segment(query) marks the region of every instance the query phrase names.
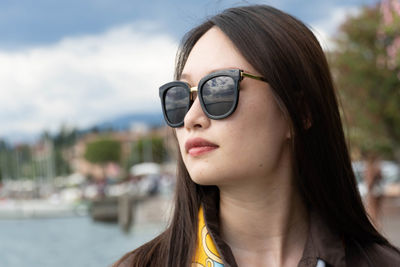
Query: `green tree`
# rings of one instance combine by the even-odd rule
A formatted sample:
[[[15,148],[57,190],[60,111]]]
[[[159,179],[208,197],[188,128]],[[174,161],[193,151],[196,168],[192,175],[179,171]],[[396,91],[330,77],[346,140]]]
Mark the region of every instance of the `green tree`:
[[[130,155],[124,165],[127,170],[133,165],[139,163],[152,161],[151,162],[161,163],[167,160],[167,151],[164,143],[164,139],[157,135],[151,135],[140,138],[132,144],[132,148],[130,154]]]
[[[71,167],[68,158],[64,156],[68,151],[76,142],[78,138],[78,133],[76,129],[71,129],[63,125],[62,125],[58,133],[53,137],[54,149],[54,157],[55,169],[56,175],[65,175],[71,173]]]
[[[396,156],[399,161],[400,159],[400,75],[386,64],[388,43],[387,39],[383,39],[382,21],[383,17],[380,6],[376,5],[372,7],[364,7],[358,15],[349,17],[341,27],[336,43],[338,47],[330,58],[334,76],[342,102],[348,127],[348,135],[353,146],[358,147],[361,151],[368,152],[373,151],[383,153],[388,156]]]
[[[31,147],[26,144],[22,144],[15,147],[15,155],[17,159],[18,163],[18,169],[19,167],[18,173],[20,177],[27,178],[33,178],[34,176],[33,170],[32,167],[32,158]]]
[[[86,149],[84,156],[89,162],[97,164],[104,164],[110,162],[114,162],[119,163],[121,159],[121,143],[118,141],[112,139],[108,139],[104,138],[104,139],[95,140],[87,144]]]
[[[164,139],[158,136],[153,136],[151,137],[152,149],[153,161],[159,163],[161,163],[166,160],[167,156],[167,152],[165,147],[164,144]]]
[[[2,182],[3,176],[7,175],[6,174],[6,170],[7,160],[6,156],[7,156],[6,152],[7,146],[6,142],[0,139],[0,183]]]

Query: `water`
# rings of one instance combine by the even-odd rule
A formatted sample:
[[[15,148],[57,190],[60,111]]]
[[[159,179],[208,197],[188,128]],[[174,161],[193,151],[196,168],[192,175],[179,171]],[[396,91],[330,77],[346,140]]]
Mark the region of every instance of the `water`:
[[[79,266],[90,267],[109,266],[116,261],[127,252],[137,247],[155,236],[162,231],[164,225],[158,224],[134,225],[129,234],[124,234],[116,224],[111,224],[95,223],[88,217],[78,217],[77,218],[45,219],[13,220],[0,221],[0,267],[72,267]]]

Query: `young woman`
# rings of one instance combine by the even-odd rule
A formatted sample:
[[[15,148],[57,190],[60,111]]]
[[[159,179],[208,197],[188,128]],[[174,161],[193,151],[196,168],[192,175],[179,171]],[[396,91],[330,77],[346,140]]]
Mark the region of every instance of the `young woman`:
[[[156,238],[124,256],[115,266],[233,266],[308,266],[400,266],[400,253],[377,232],[367,217],[358,192],[346,145],[331,76],[324,54],[316,38],[304,24],[287,14],[268,6],[247,6],[229,9],[209,19],[186,35],[177,56],[176,81],[161,86],[159,91],[166,123],[173,128],[179,148],[177,182],[174,214],[168,228]]]

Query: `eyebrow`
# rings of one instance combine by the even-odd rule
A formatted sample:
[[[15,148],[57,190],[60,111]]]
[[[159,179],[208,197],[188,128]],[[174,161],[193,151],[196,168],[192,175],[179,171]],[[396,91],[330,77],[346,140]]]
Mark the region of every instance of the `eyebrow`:
[[[191,76],[190,74],[183,73],[180,75],[180,79],[179,80],[183,79],[186,80],[190,80]]]

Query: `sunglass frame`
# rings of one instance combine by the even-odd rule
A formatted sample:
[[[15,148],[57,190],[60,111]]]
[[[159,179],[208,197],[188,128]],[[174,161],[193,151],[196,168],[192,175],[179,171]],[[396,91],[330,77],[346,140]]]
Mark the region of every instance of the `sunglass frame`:
[[[197,87],[191,87],[188,83],[181,81],[175,81],[165,84],[159,88],[159,96],[161,100],[163,115],[166,122],[168,126],[175,128],[180,127],[184,125],[184,119],[180,122],[175,124],[170,122],[168,118],[165,103],[165,95],[170,88],[179,86],[185,88],[189,95],[189,100],[186,106],[185,118],[187,113],[191,107],[194,101],[193,97],[193,92],[198,92],[198,97],[203,111],[207,117],[211,119],[218,120],[226,118],[233,114],[237,107],[238,102],[239,98],[239,83],[244,77],[248,77],[254,79],[265,81],[264,77],[261,77],[246,73],[242,70],[238,69],[228,69],[214,72],[207,75],[200,80]],[[214,115],[210,114],[207,110],[204,102],[202,93],[203,89],[203,85],[208,81],[219,76],[226,76],[232,78],[234,82],[234,95],[233,104],[229,111],[222,115]]]

